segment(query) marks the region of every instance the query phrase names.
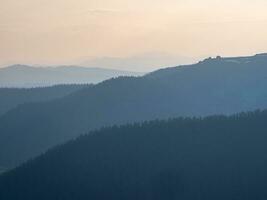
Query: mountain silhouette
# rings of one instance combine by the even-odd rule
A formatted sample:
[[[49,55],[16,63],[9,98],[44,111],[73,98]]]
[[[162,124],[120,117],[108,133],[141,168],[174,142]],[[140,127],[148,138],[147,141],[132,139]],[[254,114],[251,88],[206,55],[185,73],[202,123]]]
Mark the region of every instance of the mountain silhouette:
[[[136,76],[143,75],[143,73],[131,72],[127,71],[107,69],[101,68],[89,68],[77,66],[70,66],[48,67],[35,67],[24,65],[14,65],[4,68],[0,68],[0,87],[17,87],[22,88],[40,87],[56,85],[63,84],[85,84],[98,83],[105,80],[113,77],[124,76]]]
[[[264,53],[250,57],[228,58],[210,58],[193,65],[170,68],[156,71],[141,77],[124,77],[114,78],[93,86],[78,91],[62,98],[47,102],[25,104],[11,110],[0,118],[0,166],[13,167],[28,159],[38,155],[53,146],[64,142],[88,131],[105,126],[118,125],[156,119],[164,119],[182,116],[206,116],[216,114],[223,114],[227,115],[240,112],[267,108],[267,57]]]
[[[134,200],[138,199],[151,200],[160,200],[164,199],[171,200],[179,199],[194,200],[198,199],[213,200],[233,199],[238,200],[253,200],[267,199],[267,170],[267,136],[266,132],[267,124],[267,111],[262,112],[258,111],[229,116],[215,116],[204,118],[182,118],[165,121],[154,121],[131,125],[118,126],[102,129],[80,137],[65,144],[52,149],[46,153],[0,176],[0,199],[7,200],[16,200],[21,198],[29,200],[48,200],[52,199],[77,200],[89,199],[93,200],[106,199],[112,200],[123,199]]]

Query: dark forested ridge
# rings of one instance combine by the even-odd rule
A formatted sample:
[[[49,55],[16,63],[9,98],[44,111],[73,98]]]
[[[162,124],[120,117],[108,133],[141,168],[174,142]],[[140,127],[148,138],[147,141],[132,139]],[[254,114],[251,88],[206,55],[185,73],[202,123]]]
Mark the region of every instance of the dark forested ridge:
[[[9,200],[16,200],[21,198],[29,200],[57,200],[61,199],[68,200],[82,200],[87,199],[96,200],[139,199],[150,200],[161,199],[172,200],[176,199],[193,200],[223,200],[227,199],[244,200],[258,200],[267,199],[267,119],[267,111],[246,113],[228,117],[218,116],[203,118],[182,118],[165,121],[154,121],[141,124],[127,125],[121,127],[105,128],[80,137],[64,145],[59,146],[13,170],[0,176],[0,199]]]
[[[109,80],[77,92],[73,95],[63,98],[43,103],[34,103],[20,106],[0,118],[0,165],[10,167],[12,167],[30,158],[39,154],[52,146],[66,141],[88,131],[104,126],[117,125],[145,120],[164,119],[171,117],[188,116],[204,116],[216,114],[231,114],[241,112],[267,108],[267,56],[263,54],[250,57],[232,58],[222,58],[208,59],[193,65],[170,68],[157,71],[142,77],[122,77]]]
[[[21,89],[11,88],[0,88],[0,116],[12,109],[21,104],[32,102],[35,102],[46,101],[58,98],[63,97],[79,90],[85,87],[88,87],[88,85],[60,85],[56,86],[40,88]]]

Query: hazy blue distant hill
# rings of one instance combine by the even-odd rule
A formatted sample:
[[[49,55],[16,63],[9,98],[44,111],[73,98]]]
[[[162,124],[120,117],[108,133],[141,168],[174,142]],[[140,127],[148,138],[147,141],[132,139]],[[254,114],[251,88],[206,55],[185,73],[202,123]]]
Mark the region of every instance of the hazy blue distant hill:
[[[56,85],[61,84],[83,84],[98,83],[107,79],[120,76],[135,76],[142,75],[142,73],[124,71],[107,69],[95,68],[90,68],[75,66],[46,67],[35,67],[23,65],[14,65],[4,68],[0,68],[0,87],[39,87]]]
[[[12,110],[0,118],[0,165],[5,166],[12,167],[33,156],[35,156],[52,146],[60,143],[93,129],[116,124],[122,124],[132,122],[155,119],[165,119],[170,117],[187,116],[204,116],[216,114],[230,114],[245,111],[267,108],[267,55],[262,54],[250,57],[238,58],[225,58],[207,59],[194,65],[184,66],[160,70],[149,74],[143,77],[123,77],[109,80],[88,88],[83,89],[70,96],[48,102],[27,104]]]
[[[81,137],[64,145],[57,147],[19,167],[0,176],[0,199],[7,200],[17,200],[22,198],[29,200],[49,200],[53,199],[76,200],[88,199],[93,200],[116,200],[121,199],[134,200],[138,199],[149,200],[174,200],[178,199],[191,200],[224,200],[228,199],[243,200],[260,200],[267,199],[267,131],[267,111],[262,112],[245,113],[228,117],[220,116],[215,116],[202,119],[179,119],[164,121],[155,121],[132,125],[103,129]]]
[[[0,88],[0,116],[2,115],[11,109],[12,109],[21,104],[32,102],[46,101],[62,97],[70,94],[81,89],[87,87],[91,87],[88,85],[60,85],[56,86],[43,88],[19,89],[13,88]]]
[[[176,55],[172,55],[168,53],[160,52],[148,52],[146,53],[137,55],[130,57],[112,57],[90,58],[84,58],[79,61],[76,61],[81,64],[79,65],[91,67],[92,66],[105,66],[109,68],[120,69],[124,69],[128,70],[135,69],[135,71],[142,71],[146,70],[151,71],[156,69],[161,68],[164,66],[174,66],[178,64],[190,64],[195,62],[199,59],[194,58]]]

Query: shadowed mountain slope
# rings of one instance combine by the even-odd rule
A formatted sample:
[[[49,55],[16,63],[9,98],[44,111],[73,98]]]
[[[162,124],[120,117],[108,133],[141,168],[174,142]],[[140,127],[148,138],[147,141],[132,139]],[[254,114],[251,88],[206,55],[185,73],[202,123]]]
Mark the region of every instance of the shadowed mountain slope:
[[[0,116],[12,109],[21,104],[32,102],[47,101],[54,99],[63,97],[81,89],[87,87],[89,87],[89,85],[60,85],[51,87],[43,88],[34,88],[28,89],[6,88],[0,88]]]

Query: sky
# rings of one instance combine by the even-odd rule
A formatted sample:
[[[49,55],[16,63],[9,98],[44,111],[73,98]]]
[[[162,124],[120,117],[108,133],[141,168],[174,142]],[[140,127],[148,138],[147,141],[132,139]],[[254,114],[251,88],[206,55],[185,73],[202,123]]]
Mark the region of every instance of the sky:
[[[225,56],[250,55],[258,53],[267,52],[267,0],[261,0],[18,0],[0,0],[0,66],[17,63],[24,64],[54,65],[61,64],[84,64],[103,59],[105,61],[97,63],[105,65],[95,67],[109,67],[110,60],[117,58],[116,63],[120,63],[120,59],[128,61],[123,64],[131,63],[135,57],[139,59],[138,66],[133,65],[129,67],[118,64],[118,68],[139,71],[146,71],[164,65],[172,65],[177,62],[188,62],[205,57],[218,55]],[[167,58],[171,58],[173,62],[168,62]]]

